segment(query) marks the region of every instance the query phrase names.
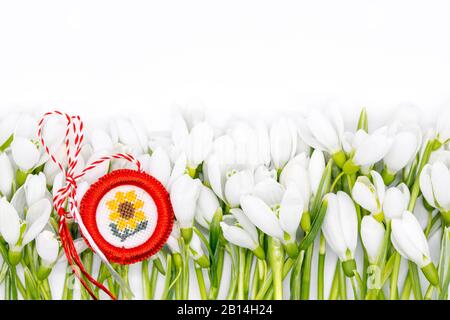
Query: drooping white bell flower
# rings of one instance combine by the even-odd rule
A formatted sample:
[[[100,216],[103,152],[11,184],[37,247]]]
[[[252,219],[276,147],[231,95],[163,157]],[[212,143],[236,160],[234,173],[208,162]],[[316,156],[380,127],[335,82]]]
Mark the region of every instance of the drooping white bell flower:
[[[210,261],[208,257],[204,252],[201,241],[199,237],[196,233],[193,233],[192,238],[190,242],[189,250],[190,254],[193,259],[200,267],[204,268],[208,268],[210,265]]]
[[[192,236],[192,230],[196,209],[197,202],[200,192],[201,182],[197,179],[192,179],[188,174],[184,174],[173,183],[170,193],[170,197],[172,204],[175,216],[180,226],[183,237],[188,243]]]
[[[447,224],[450,224],[450,194],[449,190],[450,180],[450,172],[449,167],[442,162],[438,161],[431,164],[427,164],[423,169],[420,176],[420,188],[424,197],[428,204],[440,211]]]
[[[340,113],[336,107],[331,107],[322,112],[315,109],[312,110],[308,117],[300,120],[299,131],[301,137],[308,145],[317,150],[325,151],[331,155],[339,167],[342,167],[345,162],[346,158],[343,150],[342,141],[344,133],[344,122]]]
[[[200,193],[197,202],[197,207],[196,212],[195,219],[199,224],[205,228],[209,229],[209,226],[215,214],[220,207],[220,205],[217,197],[213,191],[207,187],[202,184],[200,188]]]
[[[410,125],[402,125],[397,122],[391,126],[390,130],[393,137],[393,141],[390,149],[383,159],[385,166],[382,174],[386,184],[390,184],[395,178],[396,173],[404,168],[413,161],[421,146],[422,137],[420,128],[418,126]]]
[[[385,234],[385,230],[383,224],[379,222],[372,216],[368,215],[363,217],[361,223],[361,237],[362,241],[367,253],[370,264],[376,264],[379,257],[381,253],[384,238]]]
[[[8,144],[12,141],[17,123],[20,117],[20,114],[16,113],[10,113],[1,118],[0,125],[0,147],[3,147],[3,152],[5,148],[6,149]]]
[[[294,122],[291,120],[286,118],[282,118],[275,121],[272,125],[270,129],[270,151],[273,165],[277,170],[281,170],[290,159],[295,155],[296,151],[298,137],[298,133],[295,126]]]
[[[252,223],[247,217],[241,209],[231,209],[230,211],[231,215],[225,215],[222,222],[220,224],[225,239],[234,245],[252,250],[257,257],[264,260],[264,251],[259,243],[258,233],[256,227]]]
[[[181,253],[181,249],[179,245],[179,240],[181,237],[180,229],[179,224],[177,221],[175,221],[171,232],[166,243],[173,255],[174,254],[179,254]]]
[[[420,267],[429,281],[434,285],[438,285],[438,275],[435,266],[431,260],[429,246],[426,237],[418,220],[410,211],[404,211],[400,219],[392,219],[392,227],[391,240],[394,247],[403,257],[412,261]]]
[[[184,153],[181,153],[175,161],[172,168],[170,176],[168,180],[166,188],[170,192],[171,187],[174,181],[175,181],[185,173],[187,164],[187,159]]]
[[[117,135],[118,142],[119,142],[129,147],[138,154],[147,153],[148,143],[147,133],[143,123],[134,117],[130,117],[129,119],[121,118],[116,119],[115,121],[111,122],[111,127],[112,135]],[[114,141],[114,137],[112,140]]]
[[[380,174],[374,170],[370,172],[373,182],[370,181],[368,177],[364,176],[359,176],[356,181],[353,187],[352,192],[352,196],[355,202],[365,209],[369,211],[378,221],[382,221],[384,217],[382,209],[385,193],[385,186],[382,178]]]
[[[448,108],[446,108],[446,109],[439,113],[439,116],[437,121],[436,130],[436,136],[437,142],[438,140],[440,144],[444,144],[447,143],[450,139],[450,112]]]
[[[57,239],[54,233],[48,230],[43,230],[36,238],[36,250],[38,254],[41,259],[44,266],[51,268],[57,260],[59,252],[59,244]]]
[[[382,127],[369,134],[363,130],[359,130],[351,137],[348,133],[346,136],[346,151],[350,153],[351,157],[346,162],[343,168],[344,172],[348,174],[355,173],[361,168],[370,166],[383,159],[390,149],[393,141],[392,137],[389,134],[387,127]]]
[[[26,198],[27,206],[28,207],[32,206],[33,204],[42,199],[46,196],[47,191],[46,184],[46,179],[45,174],[41,172],[36,175],[28,175],[26,180],[24,184],[24,189]]]
[[[172,171],[170,159],[166,151],[161,147],[157,147],[153,152],[148,162],[148,172],[159,181],[163,184],[163,186],[167,187],[170,177]]]
[[[98,152],[111,151],[114,149],[114,145],[111,137],[106,131],[99,129],[94,129],[89,136],[89,140],[91,145],[94,152]]]
[[[256,184],[263,181],[267,179],[271,179],[275,180],[277,176],[277,173],[275,169],[270,169],[265,166],[261,165],[256,168],[254,172],[254,180],[255,184]]]
[[[13,159],[17,166],[24,172],[28,172],[36,166],[39,162],[41,156],[41,152],[40,152],[38,147],[33,142],[28,139],[21,137],[15,137],[11,145],[11,150]]]
[[[240,201],[243,211],[251,222],[262,231],[272,237],[279,239],[284,245],[289,256],[294,257],[298,254],[298,248],[295,242],[296,238],[296,233],[299,227],[304,209],[303,200],[299,190],[295,184],[291,184],[286,188],[274,181],[268,180],[262,183],[264,187],[259,190],[256,185],[253,195],[242,196]]]
[[[391,219],[396,219],[401,218],[403,212],[407,209],[410,199],[410,192],[407,186],[403,183],[396,187],[388,188],[385,193],[383,204],[383,210],[385,218],[388,222]]]
[[[322,227],[322,231],[327,242],[343,263],[344,271],[347,276],[352,277],[356,268],[356,263],[354,259],[354,255],[357,244],[358,232],[358,222],[356,210],[353,201],[345,192],[340,191],[336,194],[330,193],[325,196],[325,201],[327,204],[327,210]]]
[[[185,120],[179,115],[174,117],[174,123],[172,131],[172,139],[175,146],[179,153],[184,152],[187,159],[187,165],[190,170],[194,172],[198,165],[205,160],[211,151],[214,135],[212,127],[206,122],[200,122],[196,124],[191,128],[189,128]]]
[[[8,199],[11,195],[13,182],[14,180],[14,171],[9,158],[7,154],[3,152],[0,152],[0,190],[1,196],[6,196]]]
[[[24,246],[36,238],[48,222],[51,211],[51,205],[49,200],[43,199],[32,205],[28,210],[25,220],[22,220],[14,207],[3,197],[0,201],[0,233],[8,244],[10,252],[12,252],[14,257],[19,257],[19,261],[13,261],[17,264],[20,260],[20,253],[23,247]]]

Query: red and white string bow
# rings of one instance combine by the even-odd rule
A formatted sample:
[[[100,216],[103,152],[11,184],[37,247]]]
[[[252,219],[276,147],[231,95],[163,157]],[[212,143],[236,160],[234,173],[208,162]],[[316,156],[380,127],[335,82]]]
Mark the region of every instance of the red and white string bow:
[[[106,161],[114,159],[124,159],[136,165],[138,172],[142,171],[140,162],[130,154],[120,153],[102,157],[85,167],[81,172],[77,173],[76,170],[82,147],[84,138],[83,128],[84,128],[83,122],[79,116],[71,116],[65,113],[58,111],[44,113],[38,124],[38,137],[45,151],[53,162],[57,165],[63,174],[65,183],[55,194],[53,200],[53,205],[60,218],[59,221],[59,230],[60,239],[69,263],[74,273],[89,293],[93,299],[97,299],[92,289],[84,279],[83,276],[91,283],[101,289],[113,299],[116,299],[111,292],[102,284],[97,281],[86,271],[76,250],[68,225],[68,220],[74,220],[77,224],[82,234],[94,252],[98,255],[108,268],[111,274],[121,285],[123,290],[130,291],[128,286],[112,267],[107,259],[95,243],[88,231],[85,227],[79,213],[76,195],[77,191],[77,182],[88,172]],[[58,116],[64,118],[67,124],[64,141],[67,159],[67,168],[60,162],[45,141],[43,132],[45,129],[46,120],[52,116]]]

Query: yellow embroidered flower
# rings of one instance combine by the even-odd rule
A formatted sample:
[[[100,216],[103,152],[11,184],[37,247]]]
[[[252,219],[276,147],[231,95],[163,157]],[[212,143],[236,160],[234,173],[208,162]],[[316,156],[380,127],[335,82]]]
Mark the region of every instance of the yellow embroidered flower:
[[[143,201],[137,198],[136,192],[134,190],[127,192],[123,192],[119,191],[115,193],[114,199],[106,202],[106,207],[110,210],[109,219],[116,225],[117,229],[121,232],[128,228],[130,232],[131,231],[135,231],[141,223],[145,221],[146,219],[144,212],[142,210],[144,203]]]

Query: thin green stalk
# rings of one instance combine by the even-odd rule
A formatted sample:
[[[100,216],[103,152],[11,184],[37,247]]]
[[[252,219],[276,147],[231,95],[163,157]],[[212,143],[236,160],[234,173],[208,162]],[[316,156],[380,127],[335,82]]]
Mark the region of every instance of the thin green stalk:
[[[268,245],[268,254],[270,265],[271,265],[273,281],[274,297],[275,300],[283,300],[283,273],[284,251],[283,246],[280,240],[272,238],[270,238]]]
[[[311,244],[306,251],[305,254],[302,270],[301,283],[301,292],[300,299],[303,300],[309,300],[310,288],[310,282],[312,258],[314,250],[314,244]]]
[[[146,259],[142,261],[141,270],[142,281],[143,287],[143,295],[145,300],[150,300],[150,293],[151,287],[149,273],[149,261],[150,260]]]
[[[306,251],[301,251],[296,259],[293,269],[291,273],[290,286],[290,290],[291,300],[299,300],[301,295],[301,279],[302,269],[305,252]]]
[[[154,299],[154,296],[158,278],[158,271],[154,264],[152,262],[152,269],[150,279],[151,286],[150,284],[150,290],[148,296],[150,300]],[[177,281],[178,286],[180,283],[181,285],[181,281]],[[179,298],[176,299],[181,299],[181,295]]]
[[[400,265],[401,261],[401,257],[399,253],[395,251],[394,256],[395,254],[394,261],[394,265],[390,281],[390,300],[398,300],[398,282]]]
[[[417,265],[410,261],[408,261],[409,266],[409,270],[411,273],[412,287],[414,296],[416,300],[423,300],[422,290],[421,288],[420,281],[420,277],[419,277]]]
[[[324,298],[324,278],[325,260],[326,250],[325,239],[322,233],[320,235],[320,243],[318,261],[318,268],[317,289],[317,299],[319,300],[323,300]]]
[[[411,275],[409,271],[408,272],[407,277],[406,277],[403,288],[401,298],[401,300],[409,300],[410,298],[411,293],[412,285]]]
[[[346,277],[343,271],[342,264],[342,262],[339,262],[339,293],[341,300],[347,300],[347,292],[346,281]]]
[[[207,300],[207,293],[204,278],[202,268],[196,264],[195,265],[195,271],[197,278],[198,285],[200,293],[201,299],[203,300]]]
[[[339,265],[339,261],[337,261],[331,287],[329,296],[329,300],[337,300],[339,296],[339,271],[340,267]]]
[[[260,300],[264,298],[267,294],[269,291],[273,290],[272,284],[273,280],[272,272],[266,273],[266,277],[257,295],[256,300]],[[294,260],[293,260],[289,258],[284,262],[283,269],[283,279],[288,275],[292,268],[294,264]]]
[[[239,248],[239,258],[238,256],[239,261],[238,284],[237,299],[240,300],[244,300],[245,298],[245,288],[244,290],[245,282],[245,277],[246,257],[246,249],[242,248]]]
[[[161,300],[167,300],[169,293],[171,280],[172,272],[172,257],[171,255],[167,255],[167,267],[164,284],[164,288],[163,292],[161,296]]]

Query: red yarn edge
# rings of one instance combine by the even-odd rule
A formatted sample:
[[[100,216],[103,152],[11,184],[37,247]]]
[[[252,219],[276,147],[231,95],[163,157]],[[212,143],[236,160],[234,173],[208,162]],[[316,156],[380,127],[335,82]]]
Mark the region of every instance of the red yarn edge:
[[[80,204],[80,216],[88,232],[96,244],[110,262],[118,263],[122,265],[135,263],[143,260],[157,253],[163,246],[166,242],[172,230],[174,219],[174,215],[168,192],[158,180],[144,172],[140,172],[128,169],[120,169],[111,172],[102,177],[90,187],[83,197]],[[99,231],[96,220],[96,214],[99,203],[107,192],[122,185],[132,185],[142,189],[150,195],[156,205],[158,218],[154,232],[146,242],[134,248],[128,248],[117,247],[106,241]],[[87,244],[89,244],[85,236],[82,234]]]

